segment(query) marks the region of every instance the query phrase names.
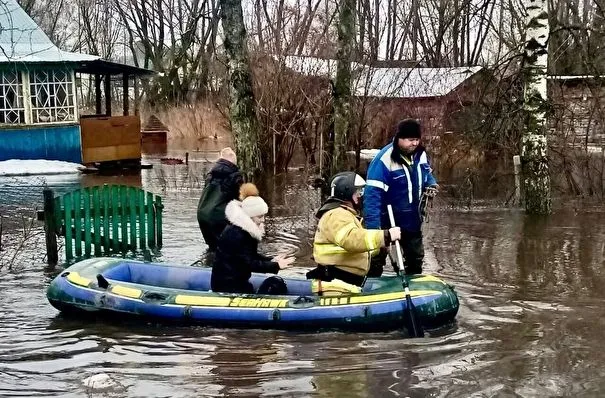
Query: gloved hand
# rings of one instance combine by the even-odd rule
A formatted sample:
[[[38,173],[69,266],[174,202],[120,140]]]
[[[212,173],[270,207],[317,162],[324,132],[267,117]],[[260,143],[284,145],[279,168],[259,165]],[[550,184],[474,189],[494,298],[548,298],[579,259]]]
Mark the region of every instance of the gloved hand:
[[[401,232],[400,227],[393,227],[388,230],[389,231],[390,241],[393,242],[400,239],[401,237]]]
[[[426,196],[432,198],[436,196],[440,187],[438,186],[440,185],[436,184],[425,188],[424,193],[425,191]]]

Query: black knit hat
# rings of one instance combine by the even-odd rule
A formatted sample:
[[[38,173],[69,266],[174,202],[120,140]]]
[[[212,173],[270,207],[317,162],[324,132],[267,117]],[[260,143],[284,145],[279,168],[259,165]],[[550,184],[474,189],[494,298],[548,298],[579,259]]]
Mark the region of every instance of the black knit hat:
[[[414,138],[421,139],[421,128],[420,124],[417,120],[413,119],[405,119],[400,121],[398,125],[396,134],[395,139],[408,138],[412,139]]]

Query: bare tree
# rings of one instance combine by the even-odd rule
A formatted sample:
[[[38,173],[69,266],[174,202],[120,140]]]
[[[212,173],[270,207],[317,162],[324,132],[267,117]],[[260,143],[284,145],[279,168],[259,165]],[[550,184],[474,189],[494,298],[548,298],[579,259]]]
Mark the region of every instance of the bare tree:
[[[221,0],[221,18],[224,35],[224,44],[228,60],[230,102],[229,103],[231,127],[236,146],[236,150],[238,157],[238,163],[243,171],[250,176],[261,170],[262,165],[259,144],[259,126],[255,108],[255,102],[252,84],[252,78],[248,51],[246,30],[244,24],[241,0]]]
[[[329,26],[334,14],[331,10],[327,20],[323,21],[320,11],[324,0],[298,0],[294,2],[255,0],[253,13],[247,17],[247,25],[251,26],[250,35],[254,51],[276,55],[316,55],[321,47],[322,42],[328,41]]]
[[[161,73],[148,88],[148,97],[152,103],[165,99],[170,102],[188,101],[192,90],[198,88],[202,91],[206,89],[208,82],[207,68],[210,55],[207,51],[215,45],[218,30],[219,8],[216,0],[114,0],[114,6],[128,36],[128,43],[136,65],[147,68],[152,68]],[[205,70],[200,73],[203,66]]]
[[[346,152],[347,135],[349,134],[350,127],[352,78],[351,77],[351,64],[353,51],[355,43],[355,14],[356,0],[341,0],[339,4],[338,39],[337,68],[333,94],[334,102],[334,148],[333,157],[331,163],[331,173],[333,174],[344,169]]]
[[[526,78],[525,91],[525,109],[527,113],[526,129],[522,139],[522,152],[521,152],[525,192],[525,205],[527,212],[535,214],[547,214],[551,212],[550,185],[547,156],[546,121],[547,95],[547,83],[546,79],[548,60],[548,52],[547,43],[549,32],[547,5],[546,0],[527,0],[526,6],[527,12],[526,37],[524,65]]]
[[[79,23],[82,34],[82,41],[80,50],[99,56],[105,59],[115,59],[117,46],[121,44],[124,45],[123,38],[125,31],[118,20],[112,16],[112,6],[110,2],[98,2],[94,0],[78,0],[77,5],[79,16]]]
[[[75,4],[67,0],[18,0],[19,4],[32,18],[49,37],[54,44],[63,49],[71,50],[79,47],[79,35],[74,35],[77,31],[76,27],[72,22],[77,20]]]

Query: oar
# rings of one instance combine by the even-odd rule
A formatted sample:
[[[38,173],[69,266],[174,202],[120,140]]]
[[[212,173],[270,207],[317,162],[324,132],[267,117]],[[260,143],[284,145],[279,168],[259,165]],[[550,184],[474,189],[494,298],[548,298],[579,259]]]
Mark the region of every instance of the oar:
[[[411,295],[410,295],[408,282],[405,276],[405,270],[404,268],[402,252],[399,240],[396,240],[395,243],[397,255],[397,262],[404,292],[407,306],[407,315],[408,313],[411,328],[410,332],[412,337],[424,337],[424,333],[419,321],[416,318],[415,308],[412,302]],[[389,205],[387,206],[391,227],[396,227],[392,207],[393,206]]]

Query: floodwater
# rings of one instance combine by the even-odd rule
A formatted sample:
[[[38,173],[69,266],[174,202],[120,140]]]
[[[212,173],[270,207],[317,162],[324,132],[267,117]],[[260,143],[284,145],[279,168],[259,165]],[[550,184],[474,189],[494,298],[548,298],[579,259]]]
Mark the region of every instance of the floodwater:
[[[605,352],[602,348],[605,325],[605,211],[598,207],[561,206],[551,218],[539,219],[527,217],[519,210],[486,205],[451,210],[444,198],[437,198],[426,228],[426,272],[440,276],[456,287],[461,303],[456,325],[421,339],[409,339],[401,332],[364,334],[332,332],[312,333],[163,326],[154,324],[131,324],[63,318],[46,300],[45,287],[59,271],[46,268],[43,257],[44,246],[38,223],[30,229],[24,228],[26,210],[41,202],[41,187],[44,183],[61,190],[107,182],[135,184],[164,197],[164,246],[159,260],[188,264],[197,261],[205,251],[194,213],[207,166],[201,159],[214,160],[215,153],[193,154],[188,165],[163,165],[151,156],[153,168],[128,176],[86,176],[43,181],[35,177],[0,181],[0,208],[5,218],[0,285],[0,396],[125,397],[273,396],[420,397],[585,397],[602,396],[605,389]],[[320,195],[307,185],[304,172],[292,172],[288,177],[270,181],[262,188],[272,205],[270,236],[264,250],[296,252],[298,267],[290,272],[302,274],[310,265],[310,239],[314,227],[312,214]],[[26,243],[15,257],[10,251],[27,235]],[[91,388],[90,376],[99,381]]]

